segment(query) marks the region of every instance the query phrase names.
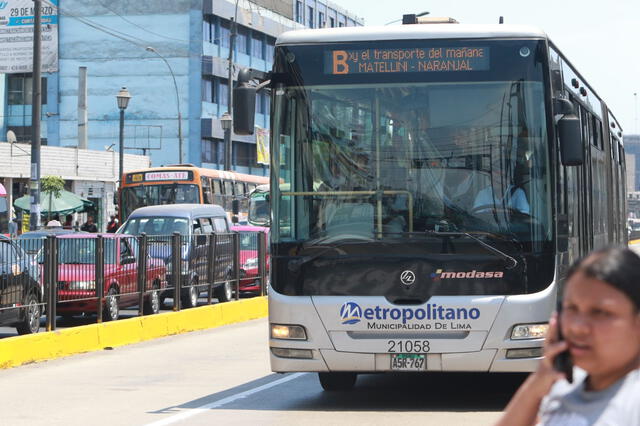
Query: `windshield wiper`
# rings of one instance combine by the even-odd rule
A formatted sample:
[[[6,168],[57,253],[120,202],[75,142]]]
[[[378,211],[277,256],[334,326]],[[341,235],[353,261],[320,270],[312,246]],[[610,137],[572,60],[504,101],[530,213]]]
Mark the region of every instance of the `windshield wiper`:
[[[490,236],[495,239],[499,239],[503,240],[503,238],[499,237],[494,234],[485,232],[463,231],[442,231],[426,230],[425,233],[436,236],[443,237],[448,237],[465,236],[477,242],[488,250],[497,255],[510,262],[511,263],[505,267],[508,269],[513,269],[518,265],[518,261],[513,257],[507,254],[490,244],[480,239],[475,235]]]

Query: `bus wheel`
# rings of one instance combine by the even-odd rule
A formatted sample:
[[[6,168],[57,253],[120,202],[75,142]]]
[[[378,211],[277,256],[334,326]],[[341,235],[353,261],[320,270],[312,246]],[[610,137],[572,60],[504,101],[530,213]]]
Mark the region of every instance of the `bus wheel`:
[[[357,373],[345,372],[332,372],[328,373],[318,373],[320,383],[324,391],[346,391],[350,390],[354,387],[357,377]]]

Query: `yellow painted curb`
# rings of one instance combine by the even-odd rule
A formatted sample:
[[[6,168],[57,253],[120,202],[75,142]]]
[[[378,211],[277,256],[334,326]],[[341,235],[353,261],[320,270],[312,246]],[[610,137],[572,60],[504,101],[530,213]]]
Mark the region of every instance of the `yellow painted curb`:
[[[628,245],[631,245],[640,244],[640,239],[636,239],[634,240],[630,240],[628,243]]]
[[[75,327],[52,332],[6,338],[0,340],[0,370],[29,363],[58,358],[75,354],[100,350],[109,347],[121,346],[176,334],[217,327],[224,325],[266,317],[268,312],[267,297],[257,297],[238,301],[205,306],[181,311],[127,319],[112,322]]]

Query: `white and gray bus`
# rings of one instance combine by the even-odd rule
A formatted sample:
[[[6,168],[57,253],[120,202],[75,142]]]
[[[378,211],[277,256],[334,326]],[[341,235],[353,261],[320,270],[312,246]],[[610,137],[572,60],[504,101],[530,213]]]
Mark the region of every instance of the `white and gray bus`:
[[[625,242],[624,159],[621,128],[600,97],[543,32],[533,27],[504,25],[416,24],[382,28],[370,27],[293,31],[278,37],[273,71],[266,76],[271,92],[271,284],[269,306],[271,367],[274,372],[317,372],[325,390],[351,389],[359,373],[405,371],[532,372],[541,356],[543,339],[568,263],[595,248]],[[246,69],[236,90],[236,116],[250,116],[255,87],[247,81],[254,75]],[[236,119],[236,132],[250,132],[254,126]]]

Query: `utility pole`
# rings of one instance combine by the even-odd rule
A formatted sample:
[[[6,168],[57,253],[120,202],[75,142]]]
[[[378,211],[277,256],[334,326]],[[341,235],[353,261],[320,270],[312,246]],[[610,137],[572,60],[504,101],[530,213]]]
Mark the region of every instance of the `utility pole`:
[[[237,30],[236,19],[237,21],[238,0],[237,0],[235,7],[235,14],[233,19],[231,19],[230,34],[230,43],[228,61],[228,114],[233,119],[232,111],[233,109],[233,82],[234,74],[233,59]],[[224,135],[225,137],[224,170],[231,171],[232,161],[232,149],[233,145],[232,138],[232,130],[233,126],[231,125],[229,129],[225,131]]]
[[[32,91],[32,127],[31,150],[30,202],[30,230],[37,230],[40,226],[40,177],[41,163],[40,159],[41,143],[40,133],[41,115],[41,7],[41,0],[33,0],[34,4],[33,50]]]

